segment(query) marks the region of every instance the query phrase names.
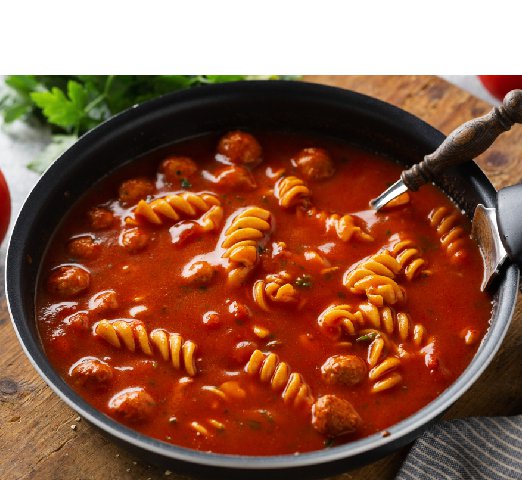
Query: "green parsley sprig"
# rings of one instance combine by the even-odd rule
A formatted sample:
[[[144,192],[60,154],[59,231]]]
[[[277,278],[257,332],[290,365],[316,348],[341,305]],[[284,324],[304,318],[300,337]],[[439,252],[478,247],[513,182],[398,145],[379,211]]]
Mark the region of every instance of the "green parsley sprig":
[[[0,112],[6,125],[17,120],[37,119],[50,127],[53,135],[50,143],[40,156],[27,166],[31,169],[41,173],[83,134],[115,114],[135,105],[167,93],[200,85],[258,78],[269,79],[282,78],[277,76],[263,77],[255,77],[239,75],[97,75],[53,76],[23,75],[11,75],[4,78],[4,88],[0,95]]]

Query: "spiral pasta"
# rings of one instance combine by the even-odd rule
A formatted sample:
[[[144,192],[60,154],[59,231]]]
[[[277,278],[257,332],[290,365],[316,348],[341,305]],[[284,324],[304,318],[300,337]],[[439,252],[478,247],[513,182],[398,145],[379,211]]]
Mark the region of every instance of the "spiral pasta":
[[[354,267],[346,271],[343,277],[343,284],[351,292],[357,294],[365,294],[370,302],[377,306],[390,305],[403,302],[406,297],[405,290],[395,280],[395,276],[400,272],[401,267],[398,262],[388,251],[384,250],[376,254],[361,262]]]
[[[271,228],[271,215],[269,211],[259,207],[250,206],[246,208],[237,215],[233,220],[230,226],[224,233],[224,239],[221,245],[225,250],[221,257],[228,259],[231,267],[228,272],[228,276],[229,284],[236,286],[240,285],[258,262],[258,246],[262,239],[267,235]]]
[[[289,304],[294,304],[298,302],[299,296],[297,289],[291,284],[291,277],[289,273],[285,271],[283,271],[276,274],[270,274],[265,277],[265,279],[256,281],[253,286],[253,298],[256,304],[264,311],[270,311],[270,303]]]
[[[467,255],[465,249],[467,236],[464,230],[459,224],[459,217],[456,211],[452,213],[447,207],[439,207],[430,212],[429,217],[430,225],[435,228],[440,238],[440,242],[442,247],[450,257],[457,258]]]
[[[313,207],[306,211],[306,215],[309,217],[314,217],[323,223],[327,233],[331,231],[335,232],[338,238],[344,242],[348,242],[352,240],[367,242],[371,242],[375,239],[360,226],[356,222],[363,224],[362,220],[355,216],[348,214],[342,215],[329,213],[324,210],[319,210]]]
[[[426,340],[427,334],[426,328],[421,324],[414,324],[408,314],[403,312],[394,312],[391,308],[387,307],[379,308],[370,303],[359,305],[358,310],[362,315],[364,324],[383,331],[389,335],[395,334],[399,340],[404,342],[410,340],[418,347],[422,345]]]
[[[284,208],[290,208],[297,205],[305,205],[308,203],[312,193],[303,180],[294,176],[287,176],[279,179],[276,184],[275,189],[275,194],[280,206]]]
[[[358,328],[363,324],[363,316],[361,312],[357,310],[353,311],[353,306],[343,304],[341,305],[332,305],[325,309],[318,317],[318,323],[321,328],[330,330],[340,336],[342,328],[348,335],[356,335]]]
[[[420,253],[415,244],[412,240],[402,240],[397,243],[391,248],[390,252],[398,262],[407,280],[409,281],[413,280],[416,276],[423,275],[429,275],[431,272],[425,268],[426,266],[426,262],[420,255]]]
[[[377,335],[368,348],[368,363],[371,369],[368,373],[368,377],[370,381],[374,382],[371,388],[371,393],[378,393],[392,388],[402,382],[402,377],[399,373],[395,371],[400,365],[400,361],[397,357],[384,355],[385,351],[385,342],[382,336]]]
[[[205,232],[217,230],[220,226],[222,222],[223,218],[223,208],[219,205],[213,205],[208,211],[204,213],[198,221],[198,223]]]
[[[161,329],[156,329],[149,333],[144,325],[141,321],[120,319],[110,321],[106,320],[102,320],[96,323],[94,327],[94,333],[115,347],[120,348],[123,346],[132,352],[140,350],[145,354],[151,356],[154,354],[154,348],[165,361],[170,361],[175,369],[180,370],[185,370],[189,376],[194,376],[197,372],[195,361],[196,344],[190,340],[186,341],[177,333],[171,333]]]
[[[204,193],[183,192],[178,194],[173,194],[150,201],[140,200],[133,212],[134,216],[139,216],[150,223],[157,225],[161,225],[168,220],[176,222],[185,218],[193,218],[202,213],[209,211],[212,206],[219,206],[220,202],[216,196],[210,194]],[[132,223],[136,221],[133,218],[128,218],[126,223]]]
[[[278,357],[275,353],[264,354],[259,350],[255,350],[252,354],[245,367],[245,371],[252,376],[259,376],[261,382],[270,383],[273,391],[282,391],[281,395],[286,405],[291,403],[295,406],[305,405],[310,406],[314,400],[309,387],[304,380],[301,374],[292,372],[288,364],[284,362],[280,362]]]

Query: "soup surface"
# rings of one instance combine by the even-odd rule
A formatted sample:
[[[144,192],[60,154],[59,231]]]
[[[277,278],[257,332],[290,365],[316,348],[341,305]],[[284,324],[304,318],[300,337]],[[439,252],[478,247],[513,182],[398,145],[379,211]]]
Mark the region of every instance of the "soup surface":
[[[185,447],[207,451],[249,455],[286,454],[321,449],[379,432],[419,410],[447,388],[468,365],[487,329],[492,299],[480,291],[482,260],[469,235],[469,222],[442,193],[430,185],[402,197],[379,214],[369,209],[368,202],[399,177],[401,167],[391,161],[330,139],[261,132],[254,136],[240,131],[183,142],[127,165],[94,186],[72,208],[55,233],[43,263],[36,298],[36,320],[47,356],[64,379],[89,403],[111,417],[147,435]]]

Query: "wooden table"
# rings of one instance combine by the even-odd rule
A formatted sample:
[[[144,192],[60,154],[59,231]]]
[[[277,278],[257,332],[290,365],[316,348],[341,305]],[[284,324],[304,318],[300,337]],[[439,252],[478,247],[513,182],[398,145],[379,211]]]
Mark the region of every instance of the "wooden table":
[[[2,292],[0,299],[0,438],[1,442],[0,465],[1,480],[28,479],[78,480],[95,479],[112,480],[173,478],[179,480],[184,477],[144,464],[107,440],[58,399],[40,378],[25,357],[13,331]],[[380,76],[323,76],[304,78],[309,81],[339,86],[374,96],[396,105],[418,116],[445,133],[468,119],[485,113],[492,107],[436,77],[402,76],[398,77]],[[490,366],[476,383],[446,414],[446,418],[487,415],[509,415],[522,413],[522,305],[519,297],[513,322],[501,349]],[[503,135],[489,151],[477,160],[497,188],[522,180],[522,127],[515,127],[513,131]],[[334,478],[338,479],[392,479],[409,449],[405,448],[375,463]],[[3,283],[3,258],[0,278]]]

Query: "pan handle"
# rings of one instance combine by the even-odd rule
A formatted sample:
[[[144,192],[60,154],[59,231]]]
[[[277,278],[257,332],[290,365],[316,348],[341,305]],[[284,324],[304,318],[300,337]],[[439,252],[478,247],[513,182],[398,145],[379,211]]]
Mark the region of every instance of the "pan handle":
[[[522,181],[521,183],[501,189],[498,193],[497,216],[497,222],[502,242],[510,259],[515,263],[522,267]]]
[[[432,154],[425,156],[423,161],[402,172],[401,179],[408,189],[415,191],[422,185],[436,179],[439,172],[447,167],[468,161],[483,153],[495,140],[500,134],[508,130],[516,123],[522,123],[522,90],[511,90],[505,97],[502,105],[496,107],[487,114],[469,121],[454,130]]]

